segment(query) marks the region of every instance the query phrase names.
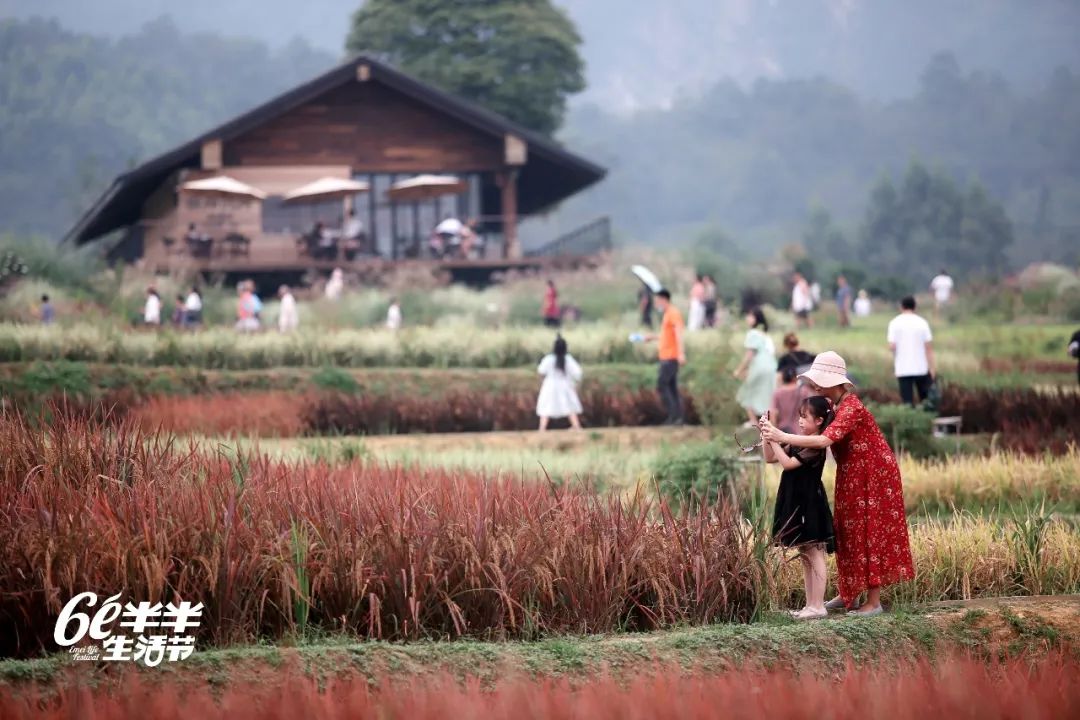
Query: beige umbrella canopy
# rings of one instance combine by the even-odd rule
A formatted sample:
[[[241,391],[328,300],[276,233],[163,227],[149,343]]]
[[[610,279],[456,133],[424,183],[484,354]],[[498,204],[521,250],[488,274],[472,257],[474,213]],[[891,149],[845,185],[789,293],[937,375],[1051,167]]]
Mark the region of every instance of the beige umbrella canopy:
[[[260,200],[265,199],[266,195],[263,191],[227,176],[217,176],[209,178],[186,182],[179,187],[183,191],[193,193],[231,197],[244,196]]]
[[[344,198],[369,190],[369,184],[365,182],[342,178],[324,177],[294,189],[285,194],[283,199],[287,202],[298,202],[302,201],[315,202]]]
[[[454,176],[442,175],[421,175],[395,183],[387,191],[388,196],[395,201],[414,201],[430,199],[450,195],[457,195],[466,191],[468,187],[467,181]]]

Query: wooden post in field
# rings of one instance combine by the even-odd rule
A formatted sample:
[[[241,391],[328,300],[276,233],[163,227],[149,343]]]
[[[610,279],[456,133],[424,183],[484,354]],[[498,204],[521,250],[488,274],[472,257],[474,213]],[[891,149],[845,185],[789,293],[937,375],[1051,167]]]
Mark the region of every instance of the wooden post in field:
[[[517,235],[517,190],[516,186],[517,174],[516,169],[497,174],[497,183],[501,190],[502,219],[504,250],[504,258],[513,259],[521,257],[521,251]]]
[[[523,139],[511,133],[507,133],[504,138],[504,162],[507,169],[499,176],[503,179],[499,184],[502,191],[502,204],[504,247],[504,258],[509,259],[520,258],[522,254],[517,235],[517,209],[518,205],[517,190],[517,179],[520,167],[526,165],[528,154],[528,145]]]

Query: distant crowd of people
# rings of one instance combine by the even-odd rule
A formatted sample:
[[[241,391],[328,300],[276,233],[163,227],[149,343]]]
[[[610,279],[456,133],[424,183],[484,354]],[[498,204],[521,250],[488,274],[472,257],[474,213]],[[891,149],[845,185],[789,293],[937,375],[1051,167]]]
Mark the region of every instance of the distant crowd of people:
[[[249,279],[238,282],[234,329],[242,333],[251,333],[260,331],[264,328],[263,303],[257,292],[255,282]],[[203,299],[198,287],[193,286],[185,297],[182,293],[176,296],[169,324],[178,329],[195,329],[203,325]],[[290,286],[283,284],[278,287],[277,295],[279,302],[276,323],[278,332],[291,333],[299,328],[300,318],[297,300]],[[165,323],[162,300],[155,286],[147,288],[141,316],[141,325],[147,328],[161,328]],[[391,298],[387,313],[385,325],[388,329],[397,330],[401,328],[403,320],[401,308],[397,298]],[[334,269],[325,289],[326,297],[334,301],[340,297],[344,283],[341,269]],[[40,316],[42,324],[51,324],[55,319],[55,310],[46,294],[41,301]]]
[[[202,297],[198,288],[192,285],[187,295],[176,294],[172,312],[170,316],[170,323],[176,328],[192,328],[201,325],[203,308]],[[142,314],[142,323],[146,326],[158,327],[164,323],[163,315],[164,309],[163,302],[157,290],[153,285],[147,288]]]
[[[785,354],[778,357],[763,308],[753,306],[745,315],[747,330],[743,343],[744,353],[733,373],[741,382],[735,398],[746,414],[745,427],[757,426],[761,417],[766,414],[783,432],[796,432],[801,402],[806,399],[806,387],[797,381],[815,363],[815,355],[802,349],[797,333],[788,333],[783,340]],[[665,424],[678,425],[685,421],[678,385],[679,371],[686,361],[685,333],[715,326],[720,308],[716,283],[708,274],[698,274],[691,288],[687,320],[672,302],[670,291],[653,292],[643,284],[636,299],[642,325],[652,330],[654,311],[660,310],[660,333],[639,336],[642,341],[657,343],[658,370],[657,390],[666,412]],[[886,340],[893,356],[893,368],[902,402],[913,406],[929,399],[937,373],[929,323],[916,313],[916,300],[910,296],[902,299],[899,314],[887,325]],[[836,279],[835,303],[839,327],[850,327],[852,317],[866,317],[873,311],[866,290],[855,293],[843,274]],[[791,308],[797,327],[812,327],[812,313],[820,303],[820,291],[798,271],[792,275]],[[579,404],[569,397],[568,389],[581,377],[580,367],[575,362],[572,382],[556,385],[567,402],[548,402],[553,393],[549,386],[537,408],[544,429],[551,417],[569,417],[562,409],[574,409],[572,425],[578,427]],[[547,280],[540,314],[546,326],[560,328],[564,314],[554,282]],[[954,282],[944,269],[930,283],[937,314],[951,301]],[[559,371],[562,366],[543,361],[539,370],[546,378]],[[1080,357],[1080,331],[1070,344],[1070,353]],[[560,338],[553,358],[565,351],[565,341]]]

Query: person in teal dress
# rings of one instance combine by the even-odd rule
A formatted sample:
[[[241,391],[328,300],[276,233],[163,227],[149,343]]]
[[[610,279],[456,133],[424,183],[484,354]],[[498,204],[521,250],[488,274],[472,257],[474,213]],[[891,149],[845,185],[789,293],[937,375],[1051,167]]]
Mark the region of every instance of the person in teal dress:
[[[755,426],[761,416],[767,413],[770,407],[775,388],[777,365],[774,343],[768,335],[768,323],[761,308],[754,308],[746,314],[746,321],[749,328],[744,343],[745,353],[739,366],[734,372],[735,377],[743,380],[735,399],[746,412],[748,419],[746,426]]]

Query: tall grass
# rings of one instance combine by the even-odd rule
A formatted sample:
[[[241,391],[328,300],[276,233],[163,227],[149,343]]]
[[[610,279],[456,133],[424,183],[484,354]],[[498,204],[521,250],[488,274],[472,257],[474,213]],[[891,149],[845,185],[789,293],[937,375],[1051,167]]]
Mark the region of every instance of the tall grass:
[[[920,459],[905,455],[899,456],[906,509],[909,515],[928,515],[948,518],[959,512],[979,514],[1010,514],[1012,510],[1044,504],[1063,514],[1080,514],[1080,450],[1074,447],[1062,455],[1029,455],[1011,452],[997,452],[980,456],[963,455],[944,458]],[[831,502],[835,481],[835,465],[828,462],[822,477]],[[771,492],[775,493],[780,472],[779,468],[770,466],[768,484]]]
[[[908,457],[900,458],[906,504],[909,512],[950,513],[959,508],[972,511],[1004,509],[1014,506],[1047,503],[1063,512],[1080,513],[1080,449],[1073,447],[1061,456],[1030,455],[1008,452],[995,453],[985,456],[956,456],[945,459],[915,460]]]
[[[354,438],[328,438],[262,442],[259,446],[275,455],[343,462],[359,457],[383,463],[479,471],[543,481],[545,472],[562,481],[573,480],[626,494],[669,490],[678,495],[715,493],[723,487],[747,488],[756,471],[752,466],[739,463],[747,473],[729,481],[729,464],[724,460],[735,449],[727,434],[712,442],[702,439],[671,442],[658,433],[654,442],[618,443],[605,435],[589,443],[538,447],[530,444],[508,445],[506,441],[488,442],[482,437],[471,437],[448,449],[442,442],[435,448],[418,435],[407,444],[386,444]],[[1080,450],[1074,449],[1061,456],[1025,455],[1009,452],[922,460],[900,455],[906,509],[909,515],[920,522],[926,516],[949,518],[957,512],[1006,515],[1043,503],[1064,515],[1080,515]],[[765,487],[771,500],[777,491],[780,470],[776,465],[766,468]],[[828,463],[823,478],[831,499],[834,484],[835,465]]]
[[[307,330],[286,336],[273,332],[244,335],[220,327],[192,333],[156,332],[121,332],[93,324],[66,328],[0,324],[0,362],[43,360],[71,360],[153,366],[180,365],[211,369],[256,369],[276,367],[319,367],[330,365],[341,367],[453,367],[498,368],[534,365],[551,349],[556,333],[544,328],[506,328],[495,331],[468,324],[431,328],[412,328],[397,333],[383,329],[324,331]],[[629,343],[625,330],[607,325],[578,326],[565,332],[572,354],[588,368],[590,363],[640,362],[655,358],[655,349]],[[719,351],[713,335],[698,334],[691,346],[701,352]]]
[[[929,717],[1052,720],[1080,715],[1080,667],[1071,657],[1056,654],[1040,659],[1021,658],[989,663],[954,655],[935,661],[898,658],[865,667],[850,666],[834,675],[780,669],[687,674],[682,667],[660,665],[629,680],[610,675],[585,680],[513,676],[496,679],[488,686],[473,677],[464,683],[447,673],[425,678],[383,677],[374,682],[346,673],[326,683],[302,670],[295,661],[281,668],[281,682],[235,684],[219,691],[204,686],[195,689],[154,682],[129,673],[116,688],[78,686],[60,689],[55,695],[32,691],[0,699],[0,714],[15,720],[51,720],[78,716],[89,707],[100,720],[151,717],[163,720],[226,716],[235,720],[354,717],[411,720],[448,718],[617,720],[622,718],[701,719],[723,716],[783,720],[860,720],[867,717],[919,720]]]
[[[383,329],[331,329],[303,325],[301,332],[284,337],[274,332],[242,336],[223,326],[192,333],[121,331],[103,324],[80,324],[64,328],[0,324],[0,362],[64,359],[149,366],[182,365],[211,369],[253,369],[296,366],[384,367],[458,367],[495,368],[533,365],[551,349],[555,332],[535,326],[501,326],[496,329],[474,321],[449,321],[434,327],[411,327],[397,334]],[[949,330],[957,335],[949,340],[942,338],[937,349],[939,367],[946,376],[978,382],[981,358],[1004,356],[989,339],[998,339],[1021,358],[1059,359],[1070,330],[1064,327],[1009,326],[1002,328],[961,327]],[[869,332],[816,331],[805,335],[803,345],[813,351],[835,349],[847,358],[849,368],[859,379],[892,385],[892,359],[884,344],[884,325]],[[636,324],[582,323],[564,330],[572,354],[586,365],[615,362],[641,362],[655,359],[655,348],[628,343],[627,334]],[[690,364],[730,371],[741,351],[742,329],[735,325],[731,330],[689,333],[687,339]],[[773,332],[778,348],[783,331]]]
[[[557,632],[583,633],[748,619],[754,604],[755,569],[747,552],[748,536],[734,511],[722,505],[676,515],[644,499],[602,498],[528,482],[486,481],[480,475],[357,464],[337,467],[274,462],[260,456],[210,457],[176,446],[163,435],[146,436],[127,422],[111,428],[58,413],[52,428],[42,429],[8,410],[0,413],[0,446],[10,449],[0,463],[0,655],[28,655],[50,647],[54,620],[66,599],[87,589],[154,601],[179,597],[206,606],[200,642],[218,645],[294,634],[304,625],[374,638],[525,637]]]
[[[1032,509],[1020,518],[994,520],[961,513],[947,521],[930,519],[912,526],[910,535],[916,573],[914,581],[887,587],[882,591],[885,602],[909,605],[929,602],[1015,595],[1070,594],[1080,592],[1080,534],[1072,524]],[[802,573],[796,561],[783,566],[776,602],[780,605],[790,605],[802,597]],[[835,577],[830,557],[830,578]]]
[[[91,422],[57,407],[52,424],[44,427],[6,408],[0,414],[0,582],[0,655],[27,656],[49,648],[56,617],[67,598],[86,590],[153,602],[181,598],[207,607],[199,640],[205,646],[293,636],[309,628],[373,638],[529,638],[552,633],[594,633],[749,619],[760,609],[784,605],[801,592],[802,576],[788,563],[777,578],[762,512],[745,521],[731,503],[688,504],[677,514],[642,494],[597,496],[542,483],[495,479],[468,472],[365,464],[288,463],[223,448],[212,456],[163,434],[145,434],[130,422]],[[889,601],[907,603],[983,596],[1080,592],[1080,534],[1070,525],[1034,513],[1025,519],[1000,521],[969,516],[917,524],[911,529],[917,579],[886,591]],[[750,507],[763,507],[760,495]]]

